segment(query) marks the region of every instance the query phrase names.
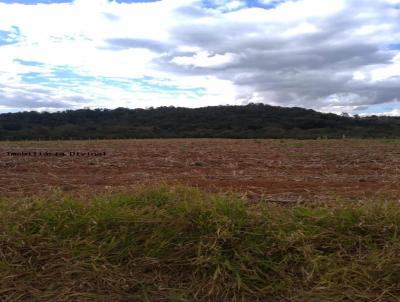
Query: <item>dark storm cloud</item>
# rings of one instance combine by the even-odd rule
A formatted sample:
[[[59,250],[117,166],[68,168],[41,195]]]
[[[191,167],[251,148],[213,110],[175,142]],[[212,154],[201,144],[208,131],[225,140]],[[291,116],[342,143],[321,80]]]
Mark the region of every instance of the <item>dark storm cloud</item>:
[[[79,96],[71,96],[63,97],[54,95],[53,91],[37,88],[11,87],[0,83],[0,105],[16,109],[25,109],[29,108],[34,109],[42,108],[59,109],[66,109],[73,108],[76,104],[80,103],[84,104],[90,101],[86,98]]]
[[[200,75],[214,74],[220,78],[233,81],[239,88],[246,88],[240,97],[250,100],[249,91],[258,93],[265,102],[272,102],[284,105],[297,105],[320,109],[332,106],[362,106],[389,102],[400,98],[400,81],[398,77],[377,81],[352,79],[354,72],[366,70],[370,68],[387,66],[398,52],[398,48],[389,45],[398,45],[395,39],[400,39],[400,14],[389,4],[381,2],[353,1],[346,1],[346,8],[326,18],[315,17],[304,20],[315,26],[315,31],[302,34],[285,35],[286,31],[299,25],[294,22],[267,22],[262,23],[240,22],[227,18],[222,14],[214,18],[214,22],[203,23],[192,20],[173,29],[171,35],[178,45],[194,46],[213,54],[235,53],[240,59],[220,68],[212,68],[187,66],[171,63],[174,58],[190,55],[172,51],[162,56],[158,61],[160,68],[176,73]],[[201,8],[179,8],[178,13],[186,16],[197,16],[201,21]],[[381,24],[390,24],[386,30],[364,34],[356,33]]]
[[[3,99],[5,98],[2,98],[0,103],[4,106],[8,107],[19,108],[30,108],[34,109],[46,107],[44,108],[52,108],[59,109],[68,108],[72,108],[72,106],[66,102],[55,101],[43,100],[39,98],[26,99],[21,95],[17,95],[17,96],[9,98]],[[18,101],[18,107],[14,106],[16,101]]]

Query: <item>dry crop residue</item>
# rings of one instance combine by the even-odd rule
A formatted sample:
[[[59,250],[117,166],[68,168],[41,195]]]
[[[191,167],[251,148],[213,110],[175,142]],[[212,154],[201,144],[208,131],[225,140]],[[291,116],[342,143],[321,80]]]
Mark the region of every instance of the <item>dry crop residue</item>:
[[[111,191],[127,191],[144,184],[167,183],[174,184],[178,183],[196,186],[209,190],[235,191],[247,196],[250,201],[264,199],[282,202],[296,202],[342,198],[360,199],[371,198],[381,198],[400,199],[400,144],[377,140],[239,140],[217,139],[179,139],[161,140],[118,140],[27,142],[0,142],[0,196],[43,194],[58,190],[80,195]],[[59,152],[78,152],[106,151],[106,156],[66,156],[62,157],[50,156],[9,156],[6,152],[28,152],[26,151]]]

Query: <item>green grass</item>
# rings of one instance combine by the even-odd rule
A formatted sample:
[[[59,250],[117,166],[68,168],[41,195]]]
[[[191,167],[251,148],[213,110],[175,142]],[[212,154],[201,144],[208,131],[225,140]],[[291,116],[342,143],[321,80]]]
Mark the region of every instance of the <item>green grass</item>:
[[[160,187],[143,189],[131,194],[102,197],[87,202],[66,197],[22,200],[4,200],[0,202],[0,301],[399,301],[400,293],[400,204],[386,201],[362,203],[343,202],[333,205],[316,205],[288,207],[264,203],[249,207],[236,196],[206,193],[195,189],[182,187]]]

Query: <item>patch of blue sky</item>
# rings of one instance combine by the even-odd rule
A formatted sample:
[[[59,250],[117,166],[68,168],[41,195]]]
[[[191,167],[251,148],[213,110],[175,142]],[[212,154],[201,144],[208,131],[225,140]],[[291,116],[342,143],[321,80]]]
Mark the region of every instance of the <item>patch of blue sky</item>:
[[[207,93],[205,89],[200,87],[196,88],[183,88],[176,85],[169,85],[167,81],[166,80],[164,85],[162,81],[158,81],[157,79],[150,77],[144,77],[141,79],[136,79],[131,81],[136,84],[140,84],[141,88],[147,91],[152,92],[170,93],[175,94],[189,93],[194,94],[198,96],[203,96]]]
[[[372,115],[375,114],[381,114],[385,112],[389,112],[397,108],[394,108],[393,103],[388,104],[389,103],[384,104],[379,104],[369,105],[366,109],[363,105],[361,109],[355,110],[355,113],[362,114]]]
[[[5,108],[7,107],[1,108],[0,106],[0,114],[5,113],[16,113],[21,111],[20,108]]]
[[[15,4],[33,5],[40,4],[47,4],[66,3],[71,3],[75,0],[0,0],[0,3]]]
[[[108,86],[115,87],[120,89],[127,90],[127,91],[132,89],[132,83],[129,82],[124,79],[115,78],[101,77],[95,77],[95,81],[96,81],[106,86]]]
[[[75,73],[67,67],[63,66],[59,67],[55,67],[47,73],[31,72],[20,74],[21,79],[24,83],[31,84],[36,84],[47,87],[54,88],[67,88],[73,87],[80,83],[87,83],[95,80],[95,77],[87,76],[83,76]]]
[[[206,94],[206,90],[203,88],[183,88],[176,85],[170,85],[166,80],[164,84],[163,81],[152,77],[144,77],[140,79],[113,78],[96,76],[80,75],[67,66],[56,66],[48,73],[29,72],[20,75],[23,82],[29,84],[35,84],[51,88],[63,88],[74,89],[79,86],[92,84],[97,85],[104,85],[104,87],[113,87],[128,91],[134,91],[138,89],[145,92],[153,92],[173,94],[192,94],[198,96],[202,96]],[[25,64],[38,63],[34,62],[24,61]]]
[[[39,62],[33,61],[28,61],[20,59],[14,59],[14,62],[16,62],[22,65],[27,66],[36,66],[34,67],[38,66],[41,67],[46,65],[44,64]]]
[[[387,7],[391,9],[399,9],[400,11],[400,3],[387,3],[386,6]]]
[[[287,0],[274,0],[268,1],[250,0],[246,0],[246,6],[249,7],[256,7],[266,9],[271,9],[275,8],[286,1]]]
[[[51,76],[46,74],[35,72],[30,72],[26,73],[20,74],[22,82],[29,84],[39,84],[43,86],[52,87],[57,87],[57,85],[55,85],[54,80]]]
[[[390,44],[386,46],[386,49],[389,50],[400,50],[400,43],[393,43],[395,44]]]
[[[202,6],[206,8],[215,9],[219,7],[221,5],[215,2],[216,1],[208,0],[203,0],[202,2]]]
[[[206,95],[205,94],[205,90],[202,88],[185,88],[156,86],[152,85],[153,86],[142,86],[140,90],[143,92],[165,94],[177,96],[183,94],[188,96],[192,95],[197,97]]]
[[[73,71],[70,67],[66,66],[57,66],[52,69],[51,73],[55,78],[72,82],[78,81],[82,81],[86,82],[87,81],[91,81],[95,80],[95,77],[91,76],[81,75]]]
[[[8,31],[0,30],[0,46],[8,45],[17,43],[19,40],[20,35],[20,31],[18,27],[17,26],[13,26],[12,25],[11,30]]]

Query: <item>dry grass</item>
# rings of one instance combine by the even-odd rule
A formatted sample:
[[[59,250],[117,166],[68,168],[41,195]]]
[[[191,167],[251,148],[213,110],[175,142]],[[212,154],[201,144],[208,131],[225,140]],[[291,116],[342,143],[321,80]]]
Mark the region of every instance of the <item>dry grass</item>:
[[[396,301],[400,300],[400,241],[398,237],[400,226],[400,204],[386,201],[361,203],[344,203],[285,207],[269,203],[261,203],[249,206],[235,196],[211,194],[185,187],[160,187],[144,189],[132,194],[102,197],[86,202],[60,196],[43,200],[32,198],[24,200],[4,200],[0,202],[0,301]]]

